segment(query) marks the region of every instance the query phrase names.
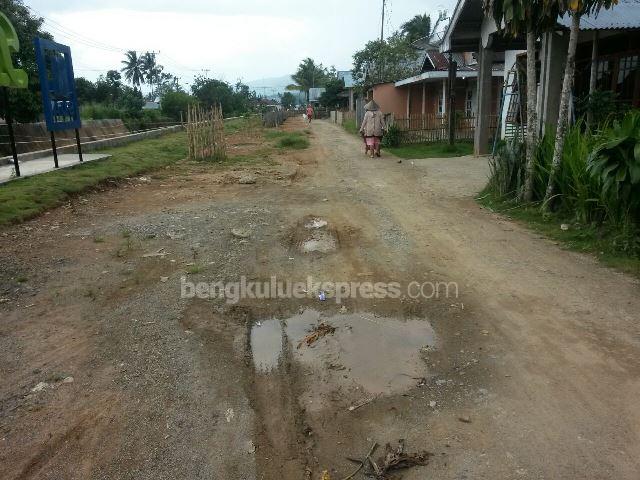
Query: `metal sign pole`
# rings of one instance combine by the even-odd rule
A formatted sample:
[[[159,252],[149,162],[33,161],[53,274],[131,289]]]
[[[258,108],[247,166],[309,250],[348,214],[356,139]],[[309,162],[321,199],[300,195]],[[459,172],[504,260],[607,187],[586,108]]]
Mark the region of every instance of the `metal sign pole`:
[[[52,149],[54,158],[54,162],[55,168],[59,168],[57,152],[55,138],[55,136],[53,131],[51,131],[50,134]]]
[[[82,162],[83,162],[83,158],[81,144],[79,132],[79,129],[76,128],[75,131],[77,145],[77,149],[79,157],[79,161]]]
[[[18,159],[15,140],[13,127],[13,123],[9,101],[7,87],[3,87],[3,96],[5,107],[5,120],[8,128],[8,132],[10,141],[16,177],[20,177],[21,174]]]

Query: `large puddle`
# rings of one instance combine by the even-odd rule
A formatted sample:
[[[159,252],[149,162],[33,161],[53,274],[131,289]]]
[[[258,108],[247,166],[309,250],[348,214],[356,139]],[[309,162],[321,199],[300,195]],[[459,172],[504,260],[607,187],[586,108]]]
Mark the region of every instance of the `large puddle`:
[[[403,392],[411,388],[427,375],[426,366],[421,357],[421,349],[435,345],[434,332],[429,322],[422,319],[405,319],[380,317],[369,313],[339,314],[332,316],[325,316],[314,310],[307,310],[286,320],[271,319],[255,324],[251,332],[251,346],[256,372],[267,373],[279,368],[285,349],[286,341],[293,360],[309,368],[312,373],[310,400],[322,394],[323,389],[355,390],[361,395],[377,395]],[[336,328],[335,332],[322,337],[309,346],[299,343],[316,326],[322,322]]]

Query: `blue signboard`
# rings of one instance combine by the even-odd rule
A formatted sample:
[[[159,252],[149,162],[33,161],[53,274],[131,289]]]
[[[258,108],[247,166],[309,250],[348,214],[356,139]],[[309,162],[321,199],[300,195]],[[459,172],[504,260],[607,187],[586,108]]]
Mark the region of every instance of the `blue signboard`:
[[[73,129],[81,128],[81,123],[75,85],[70,47],[37,37],[34,41],[45,117],[47,128],[50,132]]]

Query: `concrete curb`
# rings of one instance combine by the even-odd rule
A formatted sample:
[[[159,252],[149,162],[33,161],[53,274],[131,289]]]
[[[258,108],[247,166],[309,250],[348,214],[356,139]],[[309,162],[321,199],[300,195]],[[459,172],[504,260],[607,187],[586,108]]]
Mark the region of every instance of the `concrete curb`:
[[[184,125],[174,125],[176,126],[165,127],[111,138],[103,139],[82,143],[82,152],[90,152],[101,149],[120,146],[135,142],[140,140],[159,137],[166,134],[176,132],[184,129]],[[20,163],[27,161],[50,156],[52,155],[51,149],[46,149],[27,153],[19,154],[18,157]],[[60,154],[77,153],[77,149],[76,145],[57,147],[57,152]],[[13,164],[13,156],[0,157],[0,164]]]

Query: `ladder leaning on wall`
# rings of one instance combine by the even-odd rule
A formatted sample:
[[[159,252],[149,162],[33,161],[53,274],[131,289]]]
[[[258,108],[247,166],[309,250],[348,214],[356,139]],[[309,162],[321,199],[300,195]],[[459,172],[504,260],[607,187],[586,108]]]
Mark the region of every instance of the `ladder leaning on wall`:
[[[492,156],[495,155],[499,138],[501,137],[503,122],[503,114],[505,106],[507,107],[506,119],[504,117],[504,134],[505,138],[521,138],[524,143],[527,128],[521,92],[524,87],[520,73],[516,63],[508,72],[503,85],[501,96],[498,121],[493,143]]]

